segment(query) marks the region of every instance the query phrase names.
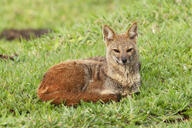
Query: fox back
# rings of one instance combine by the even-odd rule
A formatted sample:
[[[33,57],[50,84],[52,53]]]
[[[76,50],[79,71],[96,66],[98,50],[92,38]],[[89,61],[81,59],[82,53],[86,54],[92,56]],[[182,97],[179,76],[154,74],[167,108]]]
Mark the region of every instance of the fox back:
[[[127,95],[138,91],[139,87],[141,83],[139,71],[139,60],[137,48],[136,44],[137,40],[137,25],[135,22],[129,29],[126,33],[122,34],[116,34],[111,28],[104,24],[103,31],[103,35],[106,46],[106,57],[95,57],[87,59],[81,60],[66,61],[62,63],[53,66],[46,72],[42,81],[39,86],[38,90],[38,94],[39,98],[43,101],[47,101],[51,100],[53,104],[58,104],[63,103],[68,106],[75,105],[79,104],[81,100],[87,102],[98,102],[96,101],[108,102],[112,100],[119,101],[123,97]]]

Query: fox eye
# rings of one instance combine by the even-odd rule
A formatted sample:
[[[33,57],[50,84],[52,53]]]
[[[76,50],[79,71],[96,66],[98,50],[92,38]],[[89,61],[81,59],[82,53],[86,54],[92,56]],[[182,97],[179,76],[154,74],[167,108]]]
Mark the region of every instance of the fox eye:
[[[120,53],[121,52],[117,49],[113,49],[116,53]]]
[[[126,51],[129,52],[130,52],[134,49],[132,48],[131,48]]]

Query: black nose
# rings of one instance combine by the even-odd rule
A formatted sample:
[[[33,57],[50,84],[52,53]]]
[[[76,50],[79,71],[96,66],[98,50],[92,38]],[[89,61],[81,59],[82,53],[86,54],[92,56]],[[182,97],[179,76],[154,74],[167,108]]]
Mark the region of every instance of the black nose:
[[[127,59],[123,57],[122,60],[122,61],[124,65],[127,61]]]

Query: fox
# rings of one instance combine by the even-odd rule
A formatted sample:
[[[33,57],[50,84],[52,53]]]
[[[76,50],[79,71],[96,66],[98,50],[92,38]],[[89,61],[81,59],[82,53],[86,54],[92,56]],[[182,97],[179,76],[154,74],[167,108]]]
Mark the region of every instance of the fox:
[[[140,67],[139,56],[137,45],[137,41],[138,33],[137,24],[135,21],[124,34],[117,34],[114,30],[107,25],[104,25],[102,29],[103,33],[103,38],[105,43],[106,49],[106,55],[102,57],[102,56],[95,57],[86,59],[72,60],[65,61],[55,65],[48,69],[43,78],[38,88],[37,94],[40,99],[45,102],[49,101],[54,104],[63,104],[67,106],[75,106],[81,103],[81,101],[95,103],[99,101],[106,103],[110,101],[119,102],[122,98],[132,94],[138,92],[141,85]]]

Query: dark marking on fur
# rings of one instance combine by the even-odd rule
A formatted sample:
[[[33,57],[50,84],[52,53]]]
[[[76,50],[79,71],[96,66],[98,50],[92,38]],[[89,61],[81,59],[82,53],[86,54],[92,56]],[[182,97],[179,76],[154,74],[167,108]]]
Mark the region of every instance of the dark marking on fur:
[[[117,94],[117,100],[119,103],[122,97],[121,94]]]
[[[3,59],[8,60],[9,59],[13,61],[14,61],[14,57],[19,56],[16,54],[13,56],[4,55],[0,54],[0,58]]]

